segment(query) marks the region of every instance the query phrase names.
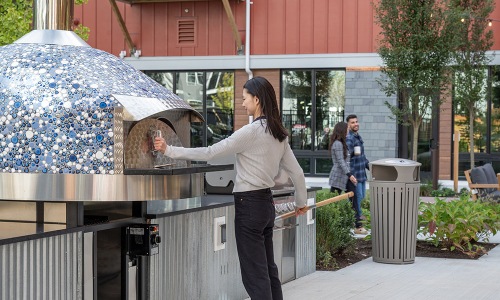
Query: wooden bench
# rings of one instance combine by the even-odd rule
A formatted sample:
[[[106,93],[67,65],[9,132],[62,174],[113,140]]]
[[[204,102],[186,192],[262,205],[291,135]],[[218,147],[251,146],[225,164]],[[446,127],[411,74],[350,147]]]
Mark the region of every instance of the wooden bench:
[[[495,174],[494,170],[491,164],[489,163],[482,166],[472,168],[472,169],[464,171],[467,182],[472,194],[472,199],[475,200],[479,197],[480,198],[494,200],[498,202],[500,201],[500,173]]]

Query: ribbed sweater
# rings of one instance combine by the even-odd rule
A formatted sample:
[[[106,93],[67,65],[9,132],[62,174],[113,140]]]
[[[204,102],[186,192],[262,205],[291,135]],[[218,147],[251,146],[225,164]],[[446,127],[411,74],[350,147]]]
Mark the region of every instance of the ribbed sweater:
[[[290,147],[287,139],[281,142],[273,137],[270,133],[265,131],[267,124],[265,119],[260,119],[237,130],[229,137],[209,147],[189,148],[168,146],[165,155],[174,159],[180,159],[206,161],[219,157],[229,156],[235,153],[236,157],[236,162],[235,166],[236,174],[235,183],[233,192],[242,192],[274,187],[275,183],[274,180],[278,174],[280,169],[284,169],[290,177],[295,187],[295,205],[298,207],[305,207],[307,199],[307,193],[304,174],[302,169],[298,163]]]

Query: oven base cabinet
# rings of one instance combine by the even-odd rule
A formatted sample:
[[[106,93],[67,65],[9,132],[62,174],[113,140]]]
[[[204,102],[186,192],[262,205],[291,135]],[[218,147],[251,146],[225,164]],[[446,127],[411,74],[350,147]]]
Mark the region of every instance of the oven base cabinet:
[[[109,223],[60,231],[63,233],[50,232],[17,240],[0,240],[0,299],[128,299],[244,299],[248,297],[242,283],[234,233],[234,206],[231,201],[226,204],[160,215],[146,221],[157,226],[161,240],[158,244],[158,254],[147,256],[136,255],[136,260],[131,260],[126,251],[126,245],[122,235],[130,224],[120,224],[111,229]],[[315,224],[305,215],[285,220],[286,229],[280,229],[278,221],[274,233],[274,245],[275,257],[283,284],[314,272],[316,260]],[[308,196],[314,199],[316,192],[309,192]]]

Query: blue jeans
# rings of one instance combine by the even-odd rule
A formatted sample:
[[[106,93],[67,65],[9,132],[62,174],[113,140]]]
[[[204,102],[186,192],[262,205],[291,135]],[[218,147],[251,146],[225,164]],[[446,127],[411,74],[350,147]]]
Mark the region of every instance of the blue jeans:
[[[362,227],[361,218],[361,212],[358,208],[358,205],[356,195],[356,186],[349,180],[348,180],[346,188],[346,192],[353,192],[354,196],[349,198],[352,208],[355,213],[355,228],[359,228]]]
[[[363,199],[365,198],[366,192],[366,182],[358,182],[356,186],[356,190],[355,195],[356,199],[357,209],[360,215],[361,217],[362,215],[361,204]]]

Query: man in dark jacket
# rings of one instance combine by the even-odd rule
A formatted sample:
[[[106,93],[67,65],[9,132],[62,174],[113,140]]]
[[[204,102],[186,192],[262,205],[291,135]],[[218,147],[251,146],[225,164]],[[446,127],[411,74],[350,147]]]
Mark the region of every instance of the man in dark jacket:
[[[355,234],[368,234],[367,230],[363,228],[360,222],[362,218],[361,203],[365,197],[366,191],[366,182],[367,178],[366,171],[369,167],[369,162],[365,155],[363,141],[358,132],[359,128],[358,120],[356,115],[349,115],[346,119],[349,129],[349,133],[346,140],[348,150],[351,156],[350,165],[351,172],[355,177],[357,181],[355,195],[357,207],[356,214],[356,225]]]

